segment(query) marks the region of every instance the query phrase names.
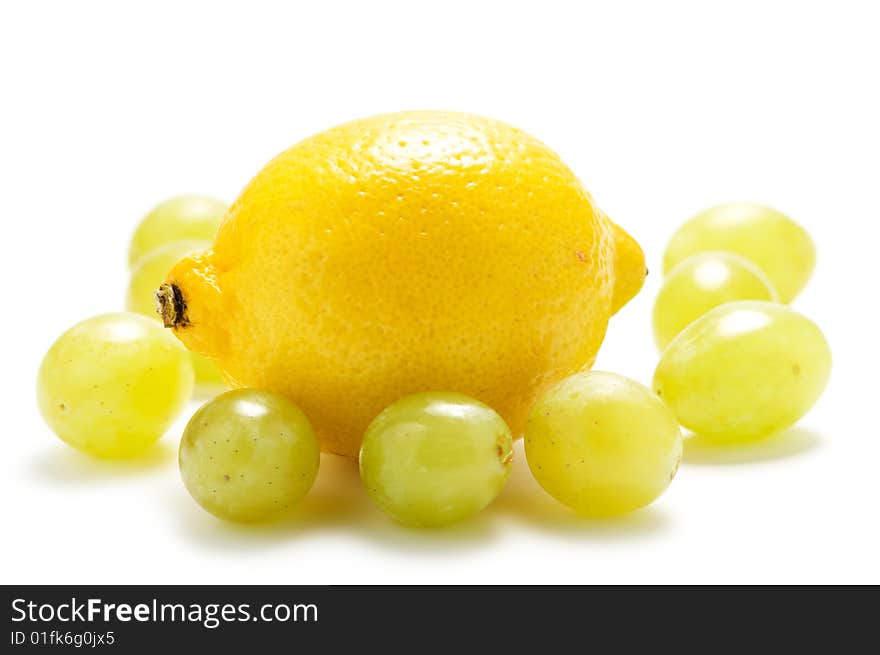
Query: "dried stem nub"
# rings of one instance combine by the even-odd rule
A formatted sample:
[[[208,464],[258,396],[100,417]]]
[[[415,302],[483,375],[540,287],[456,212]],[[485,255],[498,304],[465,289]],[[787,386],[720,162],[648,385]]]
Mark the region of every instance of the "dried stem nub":
[[[186,303],[179,287],[175,284],[163,283],[154,294],[158,314],[162,319],[163,323],[166,328],[174,328],[184,326],[188,324],[188,320],[186,314]]]

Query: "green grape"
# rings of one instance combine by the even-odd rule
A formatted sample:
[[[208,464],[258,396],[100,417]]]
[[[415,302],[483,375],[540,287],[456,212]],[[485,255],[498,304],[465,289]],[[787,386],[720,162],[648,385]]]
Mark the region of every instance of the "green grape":
[[[660,351],[685,327],[716,306],[738,300],[777,300],[777,295],[766,275],[750,261],[738,255],[728,252],[714,251],[692,256],[677,265],[663,281],[663,285],[655,301],[653,312],[654,337]]]
[[[161,321],[157,313],[154,294],[159,285],[164,281],[169,270],[181,259],[196,251],[201,250],[209,246],[208,242],[190,241],[178,241],[163,245],[149,252],[141,258],[132,271],[126,297],[126,309]],[[196,389],[199,395],[205,396],[222,391],[228,387],[215,361],[199,353],[191,353],[196,383]]]
[[[320,449],[317,437],[305,415],[288,399],[272,392],[250,389],[239,389],[224,393],[202,406],[189,421],[180,444],[179,465],[183,481],[190,494],[204,509],[220,518],[241,522],[255,522],[264,520],[300,502],[314,483],[319,466]]]
[[[59,337],[46,354],[39,369],[37,389],[39,407],[46,422],[61,439],[78,449],[100,457],[113,458],[128,457],[140,453],[163,435],[191,398],[193,387],[193,371],[186,349],[157,322],[135,314],[116,313],[97,316],[76,325]]]
[[[628,378],[607,372],[591,371],[574,375],[554,385],[540,396],[530,411],[525,432],[525,452],[529,467],[538,482],[551,496],[585,516],[601,517],[617,515],[632,511],[651,503],[664,492],[677,471],[682,452],[682,438],[678,423],[670,410],[644,386]]]
[[[738,301],[717,307],[684,329],[669,345],[663,353],[654,376],[654,389],[673,411],[682,425],[712,440],[727,442],[748,441],[765,437],[797,422],[820,397],[830,376],[831,353],[823,334],[813,322],[784,305],[758,301]]]
[[[706,210],[692,218],[679,228],[670,241],[664,256],[664,272],[668,274],[677,265],[693,254],[713,250],[731,251],[741,255],[754,263],[767,275],[782,302],[788,303],[800,292],[811,276],[815,262],[815,247],[809,234],[798,224],[780,212],[763,206],[740,203],[723,205]]]
[[[203,241],[212,241],[219,225],[229,207],[224,202],[207,196],[183,195],[166,200],[153,209],[140,221],[132,238],[129,250],[129,267],[134,268],[142,256],[158,247],[170,242],[186,240]]]
[[[449,524],[474,515],[487,506],[501,491],[509,475],[512,456],[512,437],[509,428],[495,411],[472,398],[454,393],[429,392],[410,395],[395,402],[378,415],[367,429],[360,451],[360,469],[362,479],[369,495],[377,505],[399,523],[416,527],[425,527]]]

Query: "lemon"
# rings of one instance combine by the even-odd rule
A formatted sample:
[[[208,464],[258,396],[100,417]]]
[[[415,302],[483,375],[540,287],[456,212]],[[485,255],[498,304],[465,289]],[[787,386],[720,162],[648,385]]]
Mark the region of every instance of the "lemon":
[[[573,173],[552,150],[528,134],[498,121],[460,113],[423,111],[381,115],[345,124],[307,139],[280,154],[256,175],[227,213],[211,248],[181,260],[158,292],[164,320],[190,349],[215,358],[233,383],[283,393],[301,407],[317,430],[324,450],[356,457],[365,429],[381,410],[405,394],[438,389],[473,396],[498,411],[517,435],[521,435],[530,404],[548,385],[592,365],[611,315],[640,289],[646,272],[641,248],[598,209]]]

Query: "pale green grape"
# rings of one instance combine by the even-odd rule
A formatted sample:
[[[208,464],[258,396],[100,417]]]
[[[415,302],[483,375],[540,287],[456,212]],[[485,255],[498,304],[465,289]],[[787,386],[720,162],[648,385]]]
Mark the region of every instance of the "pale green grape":
[[[225,202],[210,197],[194,195],[183,195],[166,200],[154,208],[140,221],[132,238],[129,250],[129,267],[134,268],[140,259],[149,252],[162,245],[176,241],[188,240],[201,241],[212,241],[219,225],[228,208]]]
[[[40,367],[37,387],[38,403],[44,419],[59,437],[74,447],[100,457],[117,458],[132,456],[144,450],[163,435],[191,398],[194,374],[186,349],[157,322],[135,314],[117,313],[97,316],[77,324],[65,333],[51,346]]]
[[[395,520],[403,524],[418,527],[445,525],[464,519],[479,512],[499,494],[509,476],[512,453],[512,438],[509,428],[497,413],[482,403],[461,394],[432,392],[411,395],[397,401],[384,410],[368,427],[360,450],[360,468],[362,480],[372,500]]]
[[[307,418],[292,402],[280,395],[266,391],[250,389],[239,389],[222,394],[201,407],[189,421],[180,444],[179,463],[182,479],[191,496],[205,509],[219,518],[241,522],[262,521],[300,502],[314,483],[319,466],[320,452],[319,442]]]
[[[201,398],[205,398],[228,389],[230,385],[225,380],[216,361],[206,356],[189,351],[195,376],[195,392],[197,397]]]
[[[676,473],[682,455],[682,436],[677,422],[671,411],[646,387],[628,378],[607,372],[591,371],[574,375],[556,384],[540,396],[530,411],[525,433],[525,451],[529,467],[538,482],[551,496],[585,516],[611,516],[633,511],[650,503],[662,494]]]
[[[209,246],[208,242],[190,241],[177,241],[158,247],[142,257],[132,271],[126,297],[126,308],[130,311],[145,315],[160,321],[156,308],[154,293],[165,279],[168,272],[178,261],[196,251],[201,250]],[[212,359],[197,353],[191,353],[196,382],[196,389],[200,396],[210,395],[228,388],[218,366]]]
[[[682,329],[713,308],[724,303],[739,300],[777,300],[777,295],[766,275],[750,261],[734,253],[715,251],[692,256],[677,265],[664,280],[653,309],[653,323],[655,340],[659,349],[663,349]]]
[[[809,234],[798,224],[783,214],[771,208],[742,203],[717,206],[700,213],[681,226],[671,239],[664,256],[664,272],[668,274],[678,264],[694,254],[706,251],[730,251],[741,255],[756,264],[768,277],[782,302],[788,303],[800,292],[811,276],[815,262],[815,247]]]
[[[757,301],[740,301],[718,306],[684,329],[669,345],[663,353],[654,375],[654,389],[673,411],[682,425],[710,439],[729,442],[753,440],[770,435],[797,422],[818,400],[828,382],[831,366],[831,353],[823,334],[813,322],[784,305]]]

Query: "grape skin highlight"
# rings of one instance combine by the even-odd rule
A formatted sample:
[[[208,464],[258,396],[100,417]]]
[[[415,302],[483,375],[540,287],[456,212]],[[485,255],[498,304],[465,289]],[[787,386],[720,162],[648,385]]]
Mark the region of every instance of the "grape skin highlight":
[[[156,322],[136,314],[117,313],[97,316],[77,324],[58,338],[46,354],[39,369],[37,386],[38,404],[45,421],[60,438],[75,448],[99,457],[112,458],[130,457],[143,451],[162,436],[190,399],[193,388],[193,372],[188,353],[177,340]]]
[[[655,371],[654,390],[671,408],[683,426],[709,439],[722,442],[749,441],[765,437],[792,425],[805,415],[821,395],[829,379],[831,367],[831,351],[821,331],[813,322],[784,305],[757,301],[739,301],[717,307],[684,329],[666,348]]]
[[[708,251],[730,251],[749,259],[767,275],[782,302],[788,303],[800,292],[811,276],[816,260],[815,246],[809,234],[796,222],[772,208],[742,203],[720,205],[700,213],[683,224],[672,237],[664,255],[664,273],[669,274],[675,266],[696,253]]]
[[[479,512],[499,494],[509,477],[512,454],[512,437],[508,426],[494,410],[463,394],[431,392],[407,396],[389,406],[368,426],[360,452],[360,471],[365,488],[373,501],[397,522],[414,527],[440,526],[462,520]]]
[[[777,300],[777,295],[766,275],[747,259],[732,253],[717,251],[694,255],[677,265],[664,280],[653,309],[653,325],[656,344],[661,351],[684,328],[698,318],[715,307],[725,303],[740,300]]]
[[[627,513],[649,504],[662,494],[676,473],[682,454],[681,432],[673,414],[649,389],[630,379],[608,372],[590,371],[572,376],[551,387],[537,401],[530,412],[525,433],[525,450],[528,464],[536,480],[551,496],[584,516],[605,517]]]
[[[307,418],[293,403],[278,394],[254,389],[240,389],[227,392],[202,406],[192,417],[184,432],[179,451],[179,466],[182,479],[191,496],[205,509],[219,518],[240,522],[256,522],[265,520],[300,502],[311,488],[317,475],[320,457],[318,439]]]

